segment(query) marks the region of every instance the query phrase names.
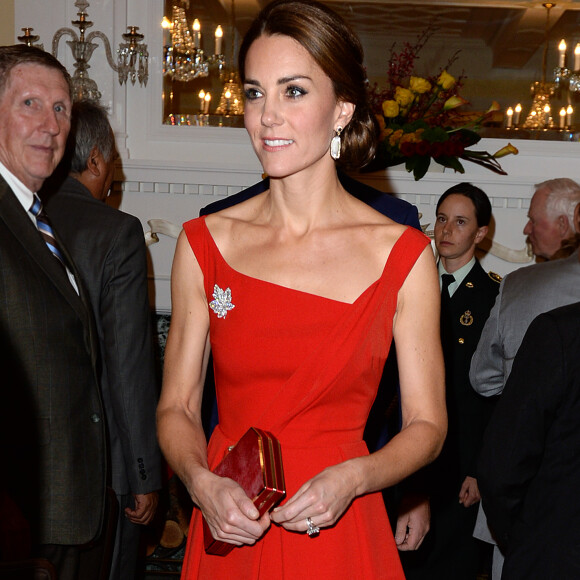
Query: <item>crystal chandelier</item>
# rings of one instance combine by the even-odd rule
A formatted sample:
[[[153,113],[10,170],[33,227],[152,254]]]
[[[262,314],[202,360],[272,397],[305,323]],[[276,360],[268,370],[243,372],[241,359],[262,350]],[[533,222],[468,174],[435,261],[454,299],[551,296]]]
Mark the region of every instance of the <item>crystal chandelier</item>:
[[[572,116],[574,112],[569,100],[567,106],[561,106],[556,121],[553,115],[552,104],[552,99],[557,96],[563,90],[572,93],[580,92],[580,43],[576,47],[574,54],[574,70],[570,70],[566,65],[566,43],[563,39],[558,46],[559,56],[558,66],[553,70],[553,81],[547,81],[547,59],[549,44],[550,16],[550,10],[557,5],[553,3],[543,3],[542,5],[546,10],[546,16],[545,37],[542,60],[542,74],[541,81],[535,81],[531,86],[532,104],[524,122],[520,126],[521,103],[514,108],[509,107],[507,111],[507,128],[538,130],[554,129],[563,131],[572,129]]]
[[[117,53],[117,64],[113,59],[110,43],[105,34],[99,31],[93,31],[85,37],[86,30],[93,26],[93,22],[89,20],[87,10],[89,2],[85,0],[77,0],[74,4],[79,10],[78,19],[71,22],[79,31],[78,35],[73,29],[66,27],[58,29],[52,38],[52,54],[57,58],[59,41],[64,36],[69,36],[73,39],[65,41],[70,47],[74,60],[75,71],[72,77],[73,93],[75,100],[85,99],[94,101],[98,101],[101,97],[101,93],[98,89],[96,82],[89,77],[88,71],[90,67],[89,62],[94,50],[99,46],[91,40],[97,38],[101,39],[105,48],[107,60],[111,68],[118,73],[118,78],[121,85],[130,80],[133,85],[138,78],[140,85],[146,85],[148,78],[148,56],[147,45],[141,42],[144,38],[143,34],[138,33],[138,26],[128,26],[128,32],[122,35],[125,42],[120,43]],[[17,39],[31,46],[40,38],[32,34],[32,28],[23,28],[24,34]]]
[[[206,57],[201,46],[201,25],[198,19],[194,20],[191,29],[188,24],[184,8],[173,5],[172,10],[172,20],[168,21],[165,17],[162,23],[162,27],[169,31],[170,43],[164,43],[164,63],[163,74],[175,81],[188,81],[209,76],[210,68],[215,68],[221,71],[226,63],[222,50],[223,30],[219,24],[215,31],[215,47],[214,54]]]

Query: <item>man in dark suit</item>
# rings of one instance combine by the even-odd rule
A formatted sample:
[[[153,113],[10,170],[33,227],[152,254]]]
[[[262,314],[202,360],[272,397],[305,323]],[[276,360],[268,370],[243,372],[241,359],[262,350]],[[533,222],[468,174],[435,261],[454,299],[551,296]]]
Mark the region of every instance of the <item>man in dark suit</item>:
[[[440,257],[438,267],[442,287],[441,308],[441,335],[446,371],[446,390],[449,426],[448,433],[442,452],[435,462],[424,470],[424,483],[430,495],[432,523],[431,532],[417,554],[409,561],[402,559],[408,579],[438,579],[475,580],[484,545],[472,536],[480,498],[476,476],[476,461],[485,427],[492,411],[494,401],[476,394],[469,383],[469,370],[471,358],[499,290],[500,276],[485,273],[475,256],[476,245],[486,236],[491,216],[491,205],[486,193],[469,183],[461,183],[447,190],[438,201],[434,234],[436,248]]]
[[[530,325],[518,351],[508,380],[485,433],[478,469],[483,505],[489,525],[505,555],[502,578],[513,580],[559,580],[580,578],[580,495],[580,356],[580,303],[574,303],[539,315]]]
[[[135,578],[141,528],[152,520],[158,501],[157,490],[161,488],[161,457],[156,438],[155,413],[158,396],[153,355],[151,317],[148,298],[146,250],[142,226],[137,218],[104,204],[112,183],[116,157],[114,135],[104,109],[93,103],[80,101],[74,104],[67,150],[62,165],[70,165],[68,176],[56,192],[48,198],[46,205],[48,215],[70,252],[79,270],[81,279],[88,291],[97,326],[102,362],[99,375],[110,440],[112,485],[120,506],[110,580],[130,580]]]
[[[420,229],[417,208],[411,204],[360,182],[354,179],[339,169],[338,174],[342,186],[352,195],[398,223],[411,226]],[[200,215],[207,215],[224,209],[251,198],[269,189],[269,179],[265,178],[258,183],[240,192],[212,203],[201,209]]]
[[[107,449],[104,416],[95,368],[98,349],[90,312],[76,269],[65,248],[54,238],[34,196],[62,158],[70,125],[71,95],[67,70],[47,52],[24,45],[0,47],[0,359],[2,394],[0,409],[0,496],[12,509],[13,520],[0,516],[3,539],[20,532],[22,540],[29,532],[31,545],[0,546],[2,561],[42,555],[57,567],[59,580],[91,578],[99,572],[97,565],[80,573],[81,548],[100,535],[104,518],[107,470]],[[39,227],[45,230],[47,238],[40,234]]]

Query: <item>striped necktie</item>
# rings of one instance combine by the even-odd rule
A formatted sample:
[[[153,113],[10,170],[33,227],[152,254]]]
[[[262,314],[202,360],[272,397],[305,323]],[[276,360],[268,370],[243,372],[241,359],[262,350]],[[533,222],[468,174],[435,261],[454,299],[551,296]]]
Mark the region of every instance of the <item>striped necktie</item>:
[[[34,193],[34,201],[29,211],[35,216],[38,229],[48,247],[52,253],[59,261],[66,270],[66,262],[55,238],[53,229],[44,210],[39,197]]]

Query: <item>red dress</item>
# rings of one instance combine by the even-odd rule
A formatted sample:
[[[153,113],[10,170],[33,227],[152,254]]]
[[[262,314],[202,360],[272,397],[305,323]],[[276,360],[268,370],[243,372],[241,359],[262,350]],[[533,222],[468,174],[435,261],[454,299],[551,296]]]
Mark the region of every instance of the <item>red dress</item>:
[[[369,453],[361,436],[377,389],[392,338],[392,323],[399,289],[416,260],[429,241],[427,237],[409,227],[394,246],[381,277],[352,304],[341,302],[259,280],[235,271],[225,262],[207,229],[204,217],[184,223],[184,230],[204,275],[205,290],[209,305],[211,346],[214,358],[219,423],[211,437],[208,448],[209,467],[214,468],[227,451],[252,425],[271,431],[281,443],[288,498],[292,496],[302,484],[328,466]],[[314,578],[318,580],[355,579],[405,579],[381,494],[375,493],[357,498],[333,528],[323,528],[316,539],[272,525],[256,545],[236,548],[226,557],[205,554],[203,546],[202,514],[194,509],[181,579],[263,579],[272,580]]]

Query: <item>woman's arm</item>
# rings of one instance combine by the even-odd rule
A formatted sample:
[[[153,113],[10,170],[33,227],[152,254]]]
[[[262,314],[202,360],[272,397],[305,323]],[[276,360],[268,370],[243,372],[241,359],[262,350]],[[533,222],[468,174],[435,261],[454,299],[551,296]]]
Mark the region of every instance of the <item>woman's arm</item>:
[[[307,516],[318,526],[331,526],[338,520],[355,497],[394,485],[436,458],[442,447],[447,427],[444,380],[444,369],[439,330],[439,309],[440,295],[435,264],[431,248],[427,247],[417,261],[399,292],[396,316],[393,325],[393,333],[397,349],[403,422],[401,432],[394,437],[380,450],[368,456],[356,458],[328,468],[304,484],[296,494],[283,506],[274,511],[271,519],[294,531],[305,531]]]
[[[201,419],[201,406],[204,382],[210,349],[209,342],[209,316],[202,272],[183,231],[178,240],[172,271],[172,319],[165,352],[163,386],[157,412],[157,426],[160,445],[167,460],[188,490],[194,502],[201,510],[215,538],[239,545],[254,543],[268,527],[270,520],[266,517],[258,521],[258,511],[239,485],[231,480],[214,475],[208,470],[206,442]]]
[[[375,491],[395,484],[434,460],[440,452],[447,432],[447,417],[445,399],[444,365],[440,339],[440,292],[435,263],[431,248],[426,247],[400,290],[393,328],[393,335],[397,349],[402,417],[402,430],[382,449],[375,454],[379,465],[377,470],[366,471],[361,492]]]
[[[159,442],[167,460],[189,490],[192,486],[191,471],[200,467],[207,468],[205,437],[201,423],[201,403],[209,350],[209,320],[203,286],[203,276],[183,231],[178,240],[172,268],[172,318],[165,351],[163,386],[157,410],[157,422]]]

